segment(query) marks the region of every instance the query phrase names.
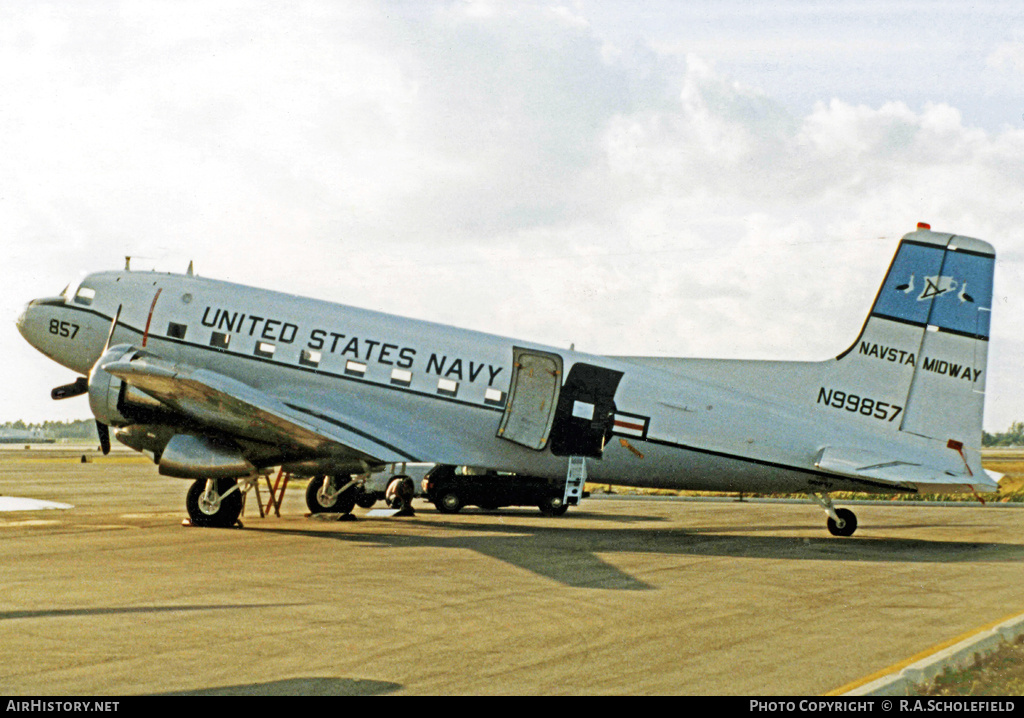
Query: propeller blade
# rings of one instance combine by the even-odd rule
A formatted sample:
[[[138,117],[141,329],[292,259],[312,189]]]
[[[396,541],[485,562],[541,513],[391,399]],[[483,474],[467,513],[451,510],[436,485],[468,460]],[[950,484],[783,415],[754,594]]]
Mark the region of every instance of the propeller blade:
[[[88,392],[88,379],[85,377],[78,377],[75,382],[54,388],[51,392],[51,397],[54,401],[78,396]]]
[[[96,423],[97,430],[99,437],[101,449],[104,455],[108,455],[111,447],[109,431],[108,426],[97,420]]]
[[[111,324],[101,357],[108,350],[111,344],[112,337],[118,323],[120,314],[122,310],[123,305],[119,305]]]

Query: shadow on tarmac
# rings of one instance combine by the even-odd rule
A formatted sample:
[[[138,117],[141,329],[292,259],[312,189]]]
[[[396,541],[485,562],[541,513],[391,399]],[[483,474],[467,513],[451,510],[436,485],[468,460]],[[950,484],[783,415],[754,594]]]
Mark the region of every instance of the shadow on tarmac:
[[[300,605],[292,603],[284,604],[252,604],[230,605],[181,605],[133,607],[87,608],[52,609],[0,611],[0,621],[23,619],[73,617],[166,613],[223,610],[250,609],[263,609],[271,607],[282,607]]]
[[[633,553],[667,556],[715,556],[778,560],[863,561],[886,563],[951,563],[984,561],[1013,562],[1024,561],[1024,545],[986,542],[930,540],[883,537],[849,537],[759,536],[758,532],[807,531],[807,524],[789,526],[774,524],[769,527],[705,526],[698,528],[657,528],[646,515],[644,528],[585,528],[566,518],[541,526],[532,521],[517,521],[516,513],[502,512],[499,521],[489,521],[486,514],[460,516],[458,520],[401,518],[402,526],[429,528],[430,534],[394,533],[393,518],[380,523],[360,522],[358,531],[345,530],[351,523],[314,524],[308,529],[262,526],[255,530],[269,533],[364,544],[393,549],[413,548],[468,549],[571,587],[642,591],[653,587],[602,560],[598,554]],[[457,530],[458,536],[436,536],[437,529]],[[622,516],[610,519],[626,525],[634,521]]]
[[[382,695],[399,690],[401,686],[392,682],[358,679],[330,678],[311,678],[297,678],[257,683],[156,694],[163,696],[358,696]]]

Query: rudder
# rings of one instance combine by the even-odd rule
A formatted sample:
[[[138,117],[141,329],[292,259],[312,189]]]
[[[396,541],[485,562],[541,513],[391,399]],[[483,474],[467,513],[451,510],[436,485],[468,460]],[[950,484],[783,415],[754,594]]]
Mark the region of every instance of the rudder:
[[[981,240],[931,231],[925,224],[903,237],[858,339],[838,360],[833,379],[837,385],[847,386],[878,405],[875,414],[891,428],[944,441],[952,440],[977,447],[981,437],[995,253],[991,245]]]

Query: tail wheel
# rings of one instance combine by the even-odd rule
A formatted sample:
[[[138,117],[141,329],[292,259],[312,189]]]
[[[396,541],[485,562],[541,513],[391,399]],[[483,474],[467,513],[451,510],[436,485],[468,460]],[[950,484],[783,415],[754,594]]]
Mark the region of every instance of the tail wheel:
[[[857,520],[855,514],[848,509],[840,508],[834,511],[839,519],[839,523],[830,517],[827,520],[827,527],[830,533],[835,536],[846,537],[853,535],[857,527]]]
[[[208,491],[208,480],[200,479],[191,485],[186,498],[186,507],[193,526],[214,527],[230,527],[235,525],[242,510],[242,492],[236,489],[238,483],[233,479],[210,480],[210,485]]]
[[[348,514],[353,510],[357,496],[353,486],[339,494],[338,489],[350,482],[350,475],[343,474],[331,477],[317,476],[310,480],[306,489],[306,504],[311,513],[333,513]]]

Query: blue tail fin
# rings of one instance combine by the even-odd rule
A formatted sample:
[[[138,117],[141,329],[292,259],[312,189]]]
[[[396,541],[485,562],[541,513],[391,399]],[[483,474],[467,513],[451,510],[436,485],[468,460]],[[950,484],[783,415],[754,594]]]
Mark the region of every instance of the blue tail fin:
[[[890,397],[889,405],[902,408],[902,416],[892,418],[891,428],[940,440],[960,442],[976,447],[980,442],[985,387],[995,254],[991,245],[978,239],[935,232],[922,228],[903,237],[857,343],[840,358],[835,370],[847,385],[867,394]]]

